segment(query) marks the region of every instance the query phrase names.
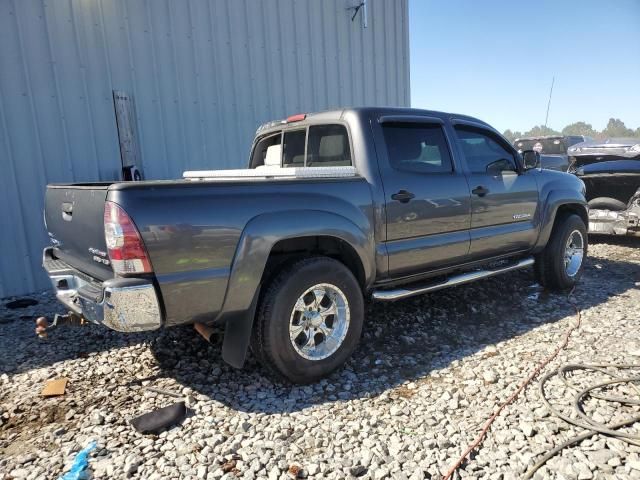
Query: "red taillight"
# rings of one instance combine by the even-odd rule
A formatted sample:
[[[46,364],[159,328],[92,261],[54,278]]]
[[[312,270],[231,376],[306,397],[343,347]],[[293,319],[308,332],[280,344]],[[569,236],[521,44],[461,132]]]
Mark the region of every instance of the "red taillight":
[[[288,123],[301,121],[305,119],[306,118],[306,114],[297,114],[295,115],[294,115],[287,117],[286,122]]]
[[[109,256],[114,272],[118,274],[141,273],[152,273],[152,267],[141,237],[135,225],[129,216],[120,206],[108,200],[105,204],[104,217],[104,227],[106,244]]]

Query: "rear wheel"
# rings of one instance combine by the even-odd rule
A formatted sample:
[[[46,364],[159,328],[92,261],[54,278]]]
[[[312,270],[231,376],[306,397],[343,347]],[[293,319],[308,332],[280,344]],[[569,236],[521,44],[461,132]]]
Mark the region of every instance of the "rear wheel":
[[[574,287],[582,274],[582,268],[587,254],[588,240],[586,227],[581,217],[575,214],[569,214],[561,217],[557,220],[548,243],[544,250],[536,256],[535,270],[538,281],[544,286],[553,291],[565,291]]]
[[[344,264],[327,257],[315,257],[297,261],[286,266],[269,283],[262,298],[253,331],[252,348],[259,361],[272,373],[295,383],[310,383],[326,376],[345,363],[356,347],[361,334],[364,312],[363,296],[359,284],[351,272]]]

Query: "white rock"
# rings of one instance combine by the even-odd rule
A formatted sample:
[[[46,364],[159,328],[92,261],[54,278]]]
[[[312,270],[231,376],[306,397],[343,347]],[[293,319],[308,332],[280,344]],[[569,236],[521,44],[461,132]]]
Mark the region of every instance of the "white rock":
[[[497,382],[498,381],[498,377],[496,373],[492,370],[485,370],[482,375],[482,377],[485,382],[489,384],[493,384]]]

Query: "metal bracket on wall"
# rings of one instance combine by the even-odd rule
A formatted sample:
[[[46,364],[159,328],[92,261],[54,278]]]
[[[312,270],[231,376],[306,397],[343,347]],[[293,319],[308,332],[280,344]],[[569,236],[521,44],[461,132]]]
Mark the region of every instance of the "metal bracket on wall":
[[[123,176],[126,176],[124,172],[128,169],[141,167],[141,156],[137,133],[137,127],[134,98],[131,95],[123,91],[113,90],[113,97],[117,130],[119,142],[121,159],[121,163],[123,171]],[[125,178],[129,180],[134,178]]]
[[[361,12],[362,26],[363,28],[367,28],[368,24],[367,13],[368,13],[367,8],[367,0],[362,0],[360,4],[356,5],[357,6],[348,7],[347,10],[353,10],[353,14],[350,20],[353,22],[358,13]]]

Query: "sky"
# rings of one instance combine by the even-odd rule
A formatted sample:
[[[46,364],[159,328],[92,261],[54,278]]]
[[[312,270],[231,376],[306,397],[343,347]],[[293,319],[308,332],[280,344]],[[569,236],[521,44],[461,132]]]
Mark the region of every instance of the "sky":
[[[544,0],[540,1],[504,0],[409,0],[411,99],[412,107],[468,114],[486,121],[499,130],[525,131],[536,125],[544,124],[548,98],[553,76],[555,81],[547,126],[558,130],[575,121],[585,121],[598,130],[603,129],[610,117],[620,118],[630,128],[640,128],[640,0]]]

